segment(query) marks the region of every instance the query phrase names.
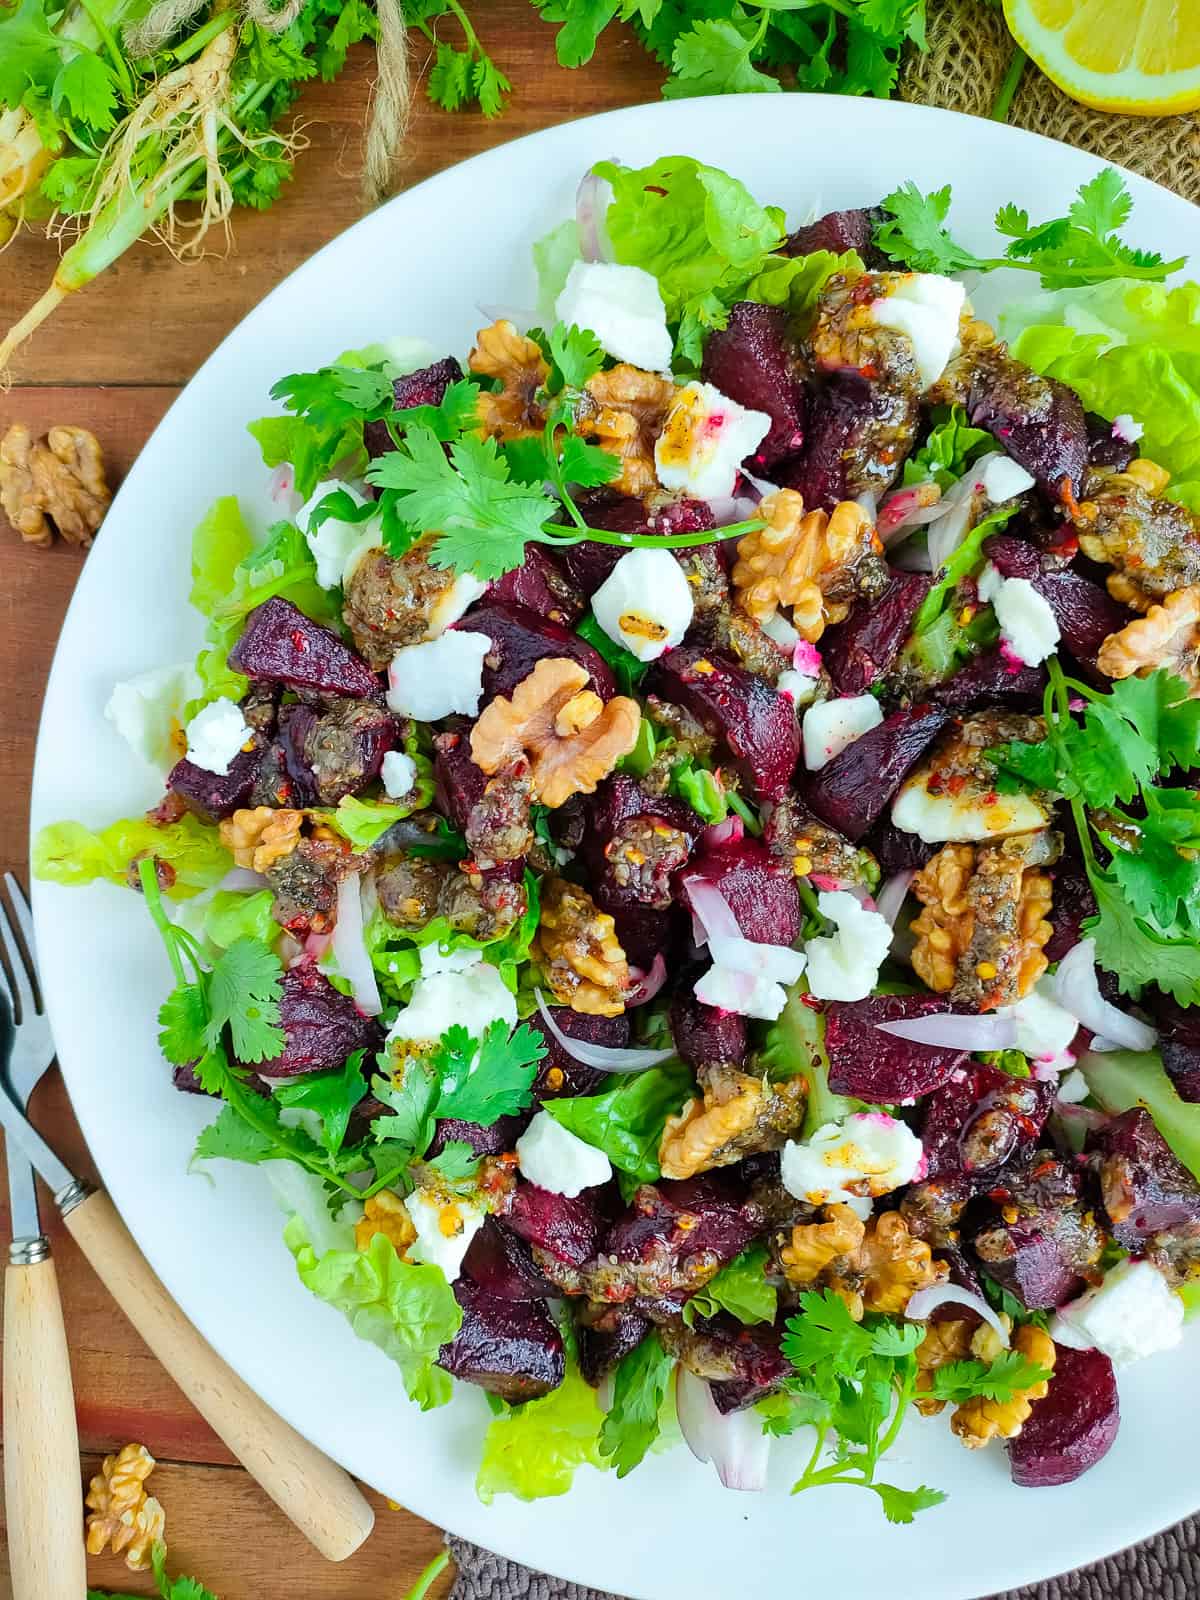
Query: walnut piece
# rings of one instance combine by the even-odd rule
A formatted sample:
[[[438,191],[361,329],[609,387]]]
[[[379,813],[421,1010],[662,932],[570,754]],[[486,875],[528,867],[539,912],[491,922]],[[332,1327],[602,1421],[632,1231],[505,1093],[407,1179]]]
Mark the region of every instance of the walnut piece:
[[[532,798],[551,808],[558,808],[574,795],[593,793],[598,784],[635,745],[640,725],[641,709],[635,700],[616,696],[605,705],[586,687],[589,676],[585,668],[565,658],[540,659],[531,673],[516,686],[511,697],[496,696],[485,708],[471,732],[471,759],[490,776],[525,756],[529,759]]]
[[[159,1502],[145,1492],[145,1483],[157,1463],[143,1445],[130,1442],[118,1454],[105,1457],[100,1473],[92,1478],[86,1498],[89,1514],[86,1519],[85,1541],[88,1553],[96,1557],[109,1548],[114,1555],[124,1552],[126,1565],[132,1572],[150,1569],[153,1544],[163,1538],[165,1515]]]
[[[1134,675],[1145,676],[1159,668],[1166,668],[1186,682],[1193,697],[1200,695],[1200,585],[1192,585],[1169,594],[1162,604],[1151,606],[1144,616],[1130,623],[1104,640],[1097,657],[1098,668],[1111,679],[1123,679]]]
[[[300,830],[304,815],[301,810],[275,809],[265,806],[239,809],[219,823],[218,834],[221,842],[232,854],[237,865],[265,874],[275,863],[295,850],[300,842]]]
[[[864,557],[882,551],[871,520],[855,501],[842,501],[830,512],[815,510],[805,513],[802,495],[786,488],[764,497],[758,509],[767,526],[744,536],[737,545],[738,557],[732,575],[741,605],[760,625],[776,615],[780,606],[790,607],[792,624],[808,642],[817,642],[827,626],[843,621],[857,592],[857,568]]]
[[[479,391],[477,412],[483,432],[504,442],[542,433],[545,419],[538,397],[547,380],[549,369],[538,345],[520,333],[511,322],[501,319],[479,332],[469,359],[469,367],[472,372],[500,380],[502,388],[494,393]]]
[[[741,1160],[748,1153],[778,1148],[802,1118],[807,1090],[803,1077],[772,1085],[742,1072],[711,1074],[701,1098],[690,1098],[678,1114],[667,1118],[660,1144],[659,1161],[663,1177],[679,1180]]]
[[[848,1257],[862,1245],[866,1230],[863,1221],[845,1204],[837,1203],[824,1206],[822,1222],[795,1225],[792,1230],[791,1242],[780,1251],[780,1258],[787,1281],[800,1288],[809,1288],[820,1281],[823,1274],[841,1260]]]
[[[617,938],[613,917],[598,910],[587,891],[556,876],[542,879],[539,926],[531,948],[531,958],[542,970],[545,981],[557,1001],[576,1011],[592,1015],[615,1016],[624,1012],[624,995],[629,985],[629,971],[625,955]]]
[[[829,1284],[844,1301],[857,1321],[865,1311],[898,1314],[904,1311],[913,1294],[946,1279],[949,1269],[945,1262],[933,1262],[930,1245],[910,1234],[907,1223],[899,1212],[887,1212],[869,1219],[862,1243],[850,1254],[830,1269]]]
[[[416,1238],[416,1229],[401,1198],[391,1190],[384,1189],[364,1201],[364,1215],[354,1226],[356,1249],[361,1253],[368,1250],[374,1237],[381,1233],[391,1241],[401,1257]]]
[[[1048,1392],[1049,1380],[1044,1380],[1023,1391],[1016,1391],[1008,1400],[998,1401],[977,1396],[958,1406],[951,1421],[951,1428],[967,1448],[981,1448],[995,1437],[1009,1439],[1018,1435],[1031,1412],[1033,1402],[1044,1397]],[[1030,1361],[1052,1373],[1055,1365],[1056,1349],[1053,1341],[1045,1331],[1028,1323],[1017,1329],[1012,1342],[1013,1348]]]
[[[22,539],[41,548],[51,546],[55,526],[63,538],[87,549],[112,500],[106,480],[101,447],[93,434],[77,426],[53,426],[45,437],[35,440],[26,426],[15,422],[0,440],[0,504]]]
[[[623,494],[640,497],[658,488],[654,448],[676,394],[676,386],[667,378],[623,362],[606,371],[596,373],[585,385],[585,398],[579,408],[576,430],[622,461],[622,473],[610,486]]]
[[[968,1358],[971,1345],[971,1326],[966,1320],[948,1319],[928,1323],[926,1334],[915,1352],[918,1370],[915,1405],[923,1416],[939,1415],[947,1402],[933,1398],[928,1393],[932,1386],[934,1372],[947,1364]]]
[[[1200,520],[1183,505],[1161,497],[1170,478],[1166,470],[1146,458],[1138,458],[1122,474],[1098,467],[1087,474],[1084,498],[1073,508],[1072,518],[1081,551],[1092,560],[1114,567],[1106,581],[1111,596],[1138,611],[1145,611],[1175,591],[1200,583]]]

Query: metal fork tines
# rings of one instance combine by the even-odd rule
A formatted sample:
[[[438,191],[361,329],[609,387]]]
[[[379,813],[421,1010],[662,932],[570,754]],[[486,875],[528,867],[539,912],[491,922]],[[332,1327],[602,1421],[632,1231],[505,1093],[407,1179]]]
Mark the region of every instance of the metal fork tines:
[[[5,961],[0,967],[0,989],[11,1017],[12,1053],[0,1046],[0,1088],[25,1113],[33,1089],[54,1057],[53,1039],[37,981],[36,956],[32,916],[20,884],[12,873],[4,874],[4,895],[0,895],[0,935]],[[14,1265],[29,1264],[44,1258],[49,1248],[40,1224],[33,1168],[23,1153],[10,1139],[6,1148],[12,1223],[11,1261]]]

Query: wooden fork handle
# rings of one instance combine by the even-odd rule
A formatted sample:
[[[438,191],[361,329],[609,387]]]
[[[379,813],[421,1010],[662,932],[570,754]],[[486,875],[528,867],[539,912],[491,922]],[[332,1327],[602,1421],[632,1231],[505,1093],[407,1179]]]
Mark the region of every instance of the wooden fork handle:
[[[112,1296],[159,1361],[246,1469],[321,1554],[331,1561],[342,1561],[357,1550],[372,1530],[375,1513],[348,1475],[282,1420],[222,1360],[185,1317],[157,1279],[105,1192],[93,1192],[63,1213],[66,1226]]]
[[[40,1258],[9,1265],[5,1271],[3,1374],[4,1474],[10,1571],[14,1600],[80,1600],[86,1589],[80,1460],[68,1351],[54,1265],[47,1248]]]

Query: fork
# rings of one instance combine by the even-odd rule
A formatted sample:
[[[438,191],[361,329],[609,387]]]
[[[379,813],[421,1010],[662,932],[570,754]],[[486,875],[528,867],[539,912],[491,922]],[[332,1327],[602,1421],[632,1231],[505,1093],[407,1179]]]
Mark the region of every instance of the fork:
[[[86,1588],[79,1449],[67,1344],[55,1268],[40,1220],[33,1166],[14,1140],[5,1140],[13,1233],[4,1285],[3,1368],[4,1481],[13,1600],[79,1600]],[[36,970],[32,919],[15,880],[5,875],[11,911],[24,940],[28,964],[0,895],[0,934],[10,973],[0,966],[0,1088],[25,1115],[33,1089],[54,1058],[50,1027],[31,976]]]

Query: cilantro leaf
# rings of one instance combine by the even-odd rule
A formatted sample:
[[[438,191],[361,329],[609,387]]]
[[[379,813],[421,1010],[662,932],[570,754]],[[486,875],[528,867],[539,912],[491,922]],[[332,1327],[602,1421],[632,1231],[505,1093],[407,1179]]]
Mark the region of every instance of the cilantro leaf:
[[[436,55],[426,83],[426,92],[434,104],[448,111],[458,110],[474,98],[472,91],[472,58],[469,51],[455,48],[439,40],[436,49]]]
[[[867,1485],[879,1498],[888,1522],[895,1524],[910,1524],[917,1513],[943,1503],[947,1497],[945,1492],[924,1486],[908,1491],[889,1484],[874,1482]]]
[[[559,322],[546,332],[546,341],[552,362],[551,383],[557,388],[582,389],[587,382],[603,365],[604,351],[592,330]]]
[[[213,1123],[202,1129],[197,1138],[192,1157],[193,1161],[201,1160],[224,1159],[253,1164],[278,1158],[279,1151],[275,1144],[257,1128],[245,1122],[232,1105],[225,1104]]]
[[[1083,923],[1082,932],[1096,941],[1096,961],[1117,976],[1122,993],[1137,997],[1147,984],[1153,984],[1171,994],[1183,1006],[1200,1004],[1200,945],[1191,939],[1167,937],[1136,913],[1119,884],[1104,873],[1088,872],[1099,914]]]
[[[948,275],[968,269],[984,270],[987,264],[953,239],[945,225],[951,202],[950,185],[923,196],[914,180],[909,180],[885,197],[880,205],[890,218],[877,226],[874,242],[894,261],[906,264],[914,270]]]
[[[672,55],[672,75],[663,86],[663,98],[671,99],[704,94],[740,93],[779,93],[782,87],[778,79],[758,70],[751,57],[758,41],[757,31],[725,18],[699,21],[676,40]]]
[[[1145,789],[1147,815],[1141,819],[1120,818],[1131,837],[1131,846],[1126,848],[1124,838],[1108,834],[1099,818],[1096,829],[1112,851],[1111,872],[1135,912],[1161,928],[1170,928],[1181,919],[1191,928],[1200,929],[1200,801],[1191,789]]]
[[[437,1110],[439,1116],[490,1126],[502,1117],[521,1111],[530,1103],[531,1089],[539,1062],[546,1056],[546,1046],[540,1034],[525,1023],[519,1025],[510,1037],[505,1023],[498,1020],[491,1023],[480,1041],[475,1040],[464,1027],[453,1026],[443,1036],[432,1060],[442,1078]]]
[[[279,1021],[282,969],[278,957],[266,946],[252,939],[240,938],[228,947],[217,959],[208,980],[207,989],[210,1012],[209,1045],[216,1045],[225,1026],[229,1026],[236,1059],[247,1062],[260,1062],[278,1056],[284,1048],[285,1036]]]
[[[697,1317],[709,1318],[724,1310],[746,1324],[773,1323],[777,1307],[777,1289],[764,1277],[769,1254],[765,1244],[750,1247],[719,1270],[707,1284],[690,1297],[683,1307],[683,1321],[691,1328]]]
[[[454,1183],[475,1178],[482,1160],[469,1143],[462,1140],[452,1140],[447,1142],[441,1151],[427,1163],[447,1182]]]
[[[586,64],[593,56],[599,36],[618,13],[618,0],[535,0],[543,20],[563,23],[556,38],[556,55],[561,66],[573,68]]]
[[[665,1396],[667,1383],[675,1362],[665,1349],[657,1333],[652,1331],[635,1349],[622,1358],[615,1372],[612,1404],[601,1426],[599,1448],[600,1454],[613,1460],[619,1478],[625,1477],[640,1463],[660,1432],[659,1413]]]
[[[174,1065],[183,1066],[189,1065],[207,1053],[209,1014],[207,998],[204,988],[198,984],[181,984],[171,991],[158,1012],[159,1029],[158,1044],[165,1058]]]
[[[930,1393],[935,1398],[957,1404],[977,1396],[1000,1402],[1008,1402],[1016,1393],[1030,1388],[1049,1378],[1050,1372],[1014,1349],[1003,1352],[990,1363],[974,1360],[961,1360],[948,1363],[933,1372]]]
[[[365,1096],[366,1088],[361,1069],[365,1052],[361,1049],[353,1052],[347,1059],[342,1069],[297,1078],[276,1086],[274,1096],[281,1106],[314,1112],[321,1120],[321,1144],[329,1155],[336,1155],[342,1146],[353,1110]]]
[[[395,411],[389,420],[403,430],[417,425],[430,429],[440,441],[449,442],[476,428],[479,387],[468,379],[458,379],[448,385],[438,405],[420,405]]]
[[[580,488],[598,487],[610,482],[620,475],[621,465],[617,457],[597,446],[588,443],[571,433],[562,439],[558,467],[558,475],[564,483]]]
[[[116,82],[111,68],[99,57],[88,51],[80,51],[64,64],[55,76],[51,94],[51,107],[59,113],[65,105],[71,116],[99,133],[113,127],[117,102]]]
[[[378,1142],[395,1142],[416,1157],[423,1155],[433,1136],[435,1113],[440,1087],[437,1077],[422,1063],[413,1060],[407,1066],[401,1083],[398,1087],[387,1078],[375,1078],[372,1085],[374,1096],[390,1109],[391,1114],[373,1120],[371,1126],[372,1137]]]
[[[286,409],[302,417],[314,428],[324,431],[335,431],[354,421],[377,420],[391,411],[395,401],[392,383],[380,367],[364,369],[334,364],[313,372],[292,374],[278,380],[270,390],[271,398],[282,402]]]

